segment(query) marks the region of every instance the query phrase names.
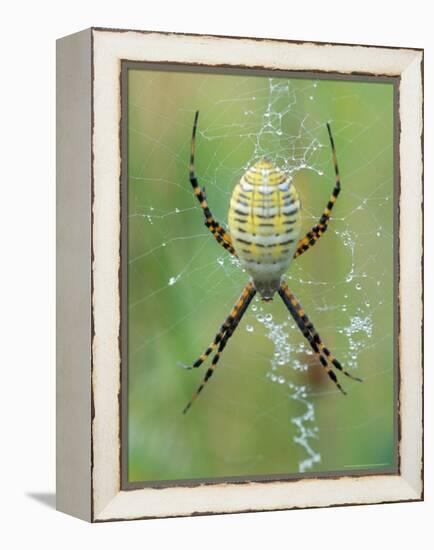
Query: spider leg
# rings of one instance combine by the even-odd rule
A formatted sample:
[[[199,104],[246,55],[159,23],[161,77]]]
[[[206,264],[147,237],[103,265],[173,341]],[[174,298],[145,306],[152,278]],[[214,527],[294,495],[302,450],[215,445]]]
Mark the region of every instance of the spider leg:
[[[346,394],[342,387],[338,381],[335,373],[331,368],[329,363],[336,367],[337,369],[350,378],[361,382],[362,380],[354,376],[346,371],[323,343],[319,334],[308,317],[300,304],[285,282],[282,282],[278,292],[294,319],[297,325],[309,343],[312,349],[329,376],[342,393]]]
[[[205,216],[205,224],[214,236],[218,243],[231,253],[231,254],[236,256],[236,252],[232,244],[231,238],[229,234],[214,218],[210,210],[206,199],[205,190],[199,183],[195,173],[195,148],[196,134],[199,111],[196,111],[194,121],[192,135],[190,160],[189,169],[189,177],[194,193],[198,200]]]
[[[207,358],[220,343],[228,330],[233,324],[237,316],[245,301],[249,298],[249,293],[254,292],[249,300],[249,303],[256,292],[254,288],[253,283],[249,282],[243,290],[239,298],[233,307],[230,313],[220,328],[214,339],[209,346],[192,365],[185,365],[181,364],[182,368],[191,369],[200,367]]]
[[[235,331],[250,303],[256,293],[253,283],[249,282],[244,289],[240,297],[216,337],[212,344],[193,366],[200,361],[203,356],[205,358],[198,364],[201,364],[211,352],[212,350],[206,355],[206,354],[210,348],[215,349],[217,346],[216,341],[220,334],[221,335],[218,341],[218,348],[217,352],[213,358],[211,365],[206,372],[203,380],[184,409],[183,412],[185,414],[201,392],[206,384],[213,374],[217,364],[228,341]],[[224,335],[222,332],[224,326],[224,331]]]
[[[287,285],[286,286],[288,295],[291,295],[292,299],[290,298],[292,304],[295,308],[298,316],[303,325],[310,333],[314,342],[317,346],[320,353],[341,372],[348,377],[356,381],[363,382],[360,378],[353,375],[344,369],[339,361],[335,358],[324,344],[319,334],[305,312],[300,303],[296,298]]]
[[[218,362],[222,352],[225,347],[228,340],[231,334],[227,331],[220,343],[218,350],[216,354],[213,358],[211,365],[206,372],[203,380],[190,400],[183,410],[183,414],[185,414],[199,395],[208,381],[211,377]]]
[[[318,345],[309,329],[303,321],[297,310],[293,299],[289,297],[294,295],[288,290],[290,288],[284,289],[280,286],[279,293],[303,335],[307,340],[328,375],[333,381],[341,392],[346,395],[345,391],[339,383],[335,374],[332,370],[327,361],[320,351]]]
[[[330,219],[332,209],[340,192],[340,176],[338,167],[336,151],[330,125],[327,122],[327,126],[332,152],[332,156],[335,173],[335,186],[331,195],[328,203],[318,223],[314,226],[307,233],[298,243],[297,248],[294,254],[294,258],[296,258],[311,248],[326,231],[328,227],[328,223]]]

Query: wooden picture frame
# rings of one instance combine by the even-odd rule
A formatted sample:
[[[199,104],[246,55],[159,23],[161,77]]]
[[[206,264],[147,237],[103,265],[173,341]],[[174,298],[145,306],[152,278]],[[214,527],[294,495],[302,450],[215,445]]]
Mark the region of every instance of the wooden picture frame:
[[[423,245],[423,50],[413,49],[151,32],[94,28],[60,39],[57,44],[57,484],[57,509],[94,523],[115,520],[228,513],[422,500],[423,496],[423,368],[422,345],[423,310],[422,267]],[[327,75],[340,78],[393,78],[397,84],[398,141],[397,169],[399,183],[395,206],[399,224],[397,269],[397,344],[400,352],[397,368],[397,428],[398,466],[394,473],[367,473],[363,475],[303,476],[290,479],[231,480],[126,488],[122,481],[122,380],[121,363],[123,334],[121,318],[122,304],[121,255],[122,245],[121,217],[122,205],[121,181],[126,167],[122,160],[122,103],[121,92],[123,64],[135,62],[216,68],[221,71],[237,70]]]

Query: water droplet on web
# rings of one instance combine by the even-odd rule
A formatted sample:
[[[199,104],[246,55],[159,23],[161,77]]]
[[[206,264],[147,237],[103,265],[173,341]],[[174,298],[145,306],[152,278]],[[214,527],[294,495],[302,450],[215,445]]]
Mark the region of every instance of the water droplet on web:
[[[163,247],[165,247],[167,243],[164,242],[160,245]]]
[[[264,320],[264,315],[260,313],[256,315],[257,320],[262,323]]]
[[[224,258],[222,257],[218,257],[217,259],[217,263],[222,266],[224,265]]]
[[[253,304],[251,308],[253,312],[257,311],[257,305],[255,304]]]
[[[321,170],[319,170],[318,172],[318,176],[319,174],[320,176],[324,175],[324,172]]]
[[[378,237],[382,236],[381,235],[380,231],[377,231],[376,236]]]
[[[251,333],[252,332],[254,331],[254,327],[251,325],[246,325],[246,331]]]
[[[283,376],[279,376],[278,379],[278,383],[281,384],[285,383],[285,378]]]
[[[179,279],[181,276],[181,274],[178,274],[180,275],[170,277],[169,282],[168,280],[168,285],[171,286],[175,284]]]
[[[271,313],[267,313],[265,316],[265,321],[268,322],[272,321],[273,318]]]
[[[175,208],[175,213],[179,213],[180,211],[180,209],[179,208]]]
[[[357,290],[361,290],[362,287],[360,283],[357,283],[355,286],[355,287]]]

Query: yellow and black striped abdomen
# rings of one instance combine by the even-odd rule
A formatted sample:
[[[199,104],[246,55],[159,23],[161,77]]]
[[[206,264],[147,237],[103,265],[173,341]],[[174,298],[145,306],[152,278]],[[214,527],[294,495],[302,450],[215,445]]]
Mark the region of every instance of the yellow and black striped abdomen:
[[[243,265],[252,278],[256,288],[265,300],[270,300],[279,287],[281,277],[288,267],[293,257],[299,237],[301,224],[300,203],[296,189],[284,172],[276,167],[268,160],[261,160],[248,170],[234,189],[231,199],[228,220],[233,245]]]

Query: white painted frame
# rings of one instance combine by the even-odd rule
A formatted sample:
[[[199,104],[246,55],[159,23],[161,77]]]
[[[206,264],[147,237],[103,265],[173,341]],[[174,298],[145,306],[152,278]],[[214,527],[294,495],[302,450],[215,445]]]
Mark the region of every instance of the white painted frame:
[[[85,221],[90,224],[93,264],[88,266],[92,307],[90,323],[91,350],[83,335],[87,360],[74,382],[76,400],[83,382],[81,398],[89,411],[88,425],[77,425],[71,412],[73,395],[61,382],[74,366],[72,359],[67,369],[59,352],[58,416],[59,474],[58,493],[60,509],[91,521],[99,521],[231,512],[419,500],[423,499],[423,459],[422,270],[423,238],[422,221],[423,181],[423,50],[292,42],[288,41],[111,30],[96,28],[59,40],[59,68],[69,60],[70,74],[58,79],[59,119],[62,127],[63,109],[79,110],[68,118],[78,137],[88,127],[92,141],[91,174],[87,181],[91,210]],[[399,327],[400,425],[399,442],[400,474],[279,481],[217,484],[121,490],[119,393],[120,389],[120,296],[119,287],[120,245],[120,192],[121,160],[119,130],[121,113],[120,76],[121,60],[249,67],[295,71],[350,73],[399,77],[400,181],[399,287],[400,317]],[[62,150],[68,143],[60,145],[58,178],[60,196],[71,194],[74,167]],[[89,82],[83,77],[82,70],[89,71],[91,98],[72,104],[65,90],[75,75],[81,83],[83,93],[88,94]],[[58,335],[61,351],[69,342],[61,320]],[[81,235],[82,249],[75,252],[89,258],[89,242]],[[65,430],[72,430],[76,436],[73,441],[65,441]],[[59,281],[63,281],[63,267],[58,265]],[[88,150],[84,162],[89,163],[90,154]],[[77,473],[71,465],[81,465]],[[60,235],[59,246],[65,246]],[[63,310],[69,307],[66,299]]]

